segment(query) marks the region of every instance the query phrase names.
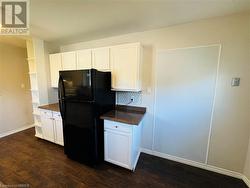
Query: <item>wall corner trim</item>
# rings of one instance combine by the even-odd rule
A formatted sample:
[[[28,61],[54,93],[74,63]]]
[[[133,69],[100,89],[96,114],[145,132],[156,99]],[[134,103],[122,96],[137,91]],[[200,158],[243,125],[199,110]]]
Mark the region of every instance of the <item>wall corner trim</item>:
[[[17,129],[12,130],[2,133],[0,133],[0,138],[2,138],[10,135],[15,133],[20,132],[27,129],[34,127],[34,124],[30,125],[29,125],[21,127]]]
[[[229,176],[239,179],[243,180],[249,188],[250,188],[250,182],[248,178],[242,174],[238,172],[233,171],[217,167],[203,163],[197,162],[190,160],[174,156],[162,153],[148,149],[144,148],[141,148],[141,152],[144,153],[155,156],[163,158],[170,160],[188,165],[206,170]]]

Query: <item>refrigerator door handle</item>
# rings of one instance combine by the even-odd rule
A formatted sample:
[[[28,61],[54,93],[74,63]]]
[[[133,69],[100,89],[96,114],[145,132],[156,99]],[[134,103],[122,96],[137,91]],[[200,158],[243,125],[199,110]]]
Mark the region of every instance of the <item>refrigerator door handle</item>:
[[[60,111],[62,118],[63,120],[64,118],[65,110],[64,97],[65,99],[64,86],[63,79],[60,75],[58,85],[58,89],[59,105]]]
[[[59,107],[62,119],[64,119],[65,112],[65,108],[64,101],[63,100],[59,100]]]

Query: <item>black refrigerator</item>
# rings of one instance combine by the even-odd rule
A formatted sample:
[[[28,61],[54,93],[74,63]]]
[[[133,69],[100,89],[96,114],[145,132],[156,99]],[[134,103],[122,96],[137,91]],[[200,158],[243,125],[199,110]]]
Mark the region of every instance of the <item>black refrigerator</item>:
[[[115,102],[115,92],[111,91],[111,72],[101,72],[94,69],[90,69],[88,70],[60,71],[59,76],[59,88],[58,86],[60,112],[63,120],[64,146],[64,152],[69,158],[85,164],[92,165],[98,164],[100,162],[104,160],[104,129],[103,120],[99,119],[100,115],[114,108]]]

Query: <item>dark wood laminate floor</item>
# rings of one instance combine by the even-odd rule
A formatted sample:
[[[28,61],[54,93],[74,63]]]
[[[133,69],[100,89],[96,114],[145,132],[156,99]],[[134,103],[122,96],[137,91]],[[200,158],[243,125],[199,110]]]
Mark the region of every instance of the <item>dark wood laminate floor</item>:
[[[38,139],[34,137],[34,128],[0,139],[0,188],[2,184],[29,184],[29,187],[36,187],[40,188],[53,187],[67,187],[71,188],[90,187],[141,187],[145,188],[150,187],[155,188],[159,187],[172,188],[247,188],[247,186],[240,180],[218,174],[178,163],[144,154],[141,155],[135,173],[129,171],[106,163],[99,166],[95,169],[80,164],[69,159],[64,155],[63,148],[54,144]]]

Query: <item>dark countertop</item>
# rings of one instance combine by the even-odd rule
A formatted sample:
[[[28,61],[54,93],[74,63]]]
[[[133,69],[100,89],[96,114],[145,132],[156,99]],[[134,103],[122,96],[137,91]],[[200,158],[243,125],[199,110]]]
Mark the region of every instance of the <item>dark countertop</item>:
[[[38,108],[46,110],[52,110],[50,111],[60,112],[59,105],[58,103],[53,103],[55,104],[51,104],[40,106]]]
[[[112,110],[100,116],[101,119],[114,121],[128,124],[135,125],[139,125],[146,112],[146,108],[142,107],[129,106],[121,105],[117,105],[114,110]],[[50,111],[60,112],[59,105],[58,103],[53,103],[55,104],[51,104],[40,106],[38,108],[46,110],[52,110]]]
[[[100,117],[101,119],[114,121],[128,124],[135,125],[139,125],[139,124],[141,121],[146,112],[146,108],[142,107],[137,107],[121,105],[117,105],[115,109],[108,112],[104,114]]]

